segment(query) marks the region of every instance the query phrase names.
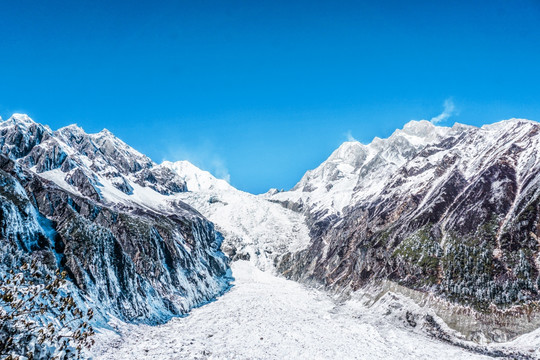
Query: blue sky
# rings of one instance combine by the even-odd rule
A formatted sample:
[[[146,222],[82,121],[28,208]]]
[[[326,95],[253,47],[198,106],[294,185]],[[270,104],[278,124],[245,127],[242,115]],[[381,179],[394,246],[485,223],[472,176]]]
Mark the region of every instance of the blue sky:
[[[367,143],[375,136],[384,137],[412,119],[430,119],[441,113],[448,98],[456,106],[450,117],[440,123],[448,126],[456,122],[479,125],[517,116],[540,121],[540,3],[536,0],[446,1],[238,1],[0,1],[0,115],[5,118],[14,112],[24,112],[53,129],[76,122],[90,133],[106,128],[156,161],[187,159],[219,176],[229,176],[233,186],[257,193],[272,187],[291,188],[307,169],[315,167],[349,136]]]

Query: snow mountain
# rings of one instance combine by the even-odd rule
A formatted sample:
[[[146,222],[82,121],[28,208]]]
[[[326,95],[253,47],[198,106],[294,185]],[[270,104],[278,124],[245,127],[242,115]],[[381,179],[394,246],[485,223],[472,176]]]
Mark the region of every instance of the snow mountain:
[[[397,129],[388,139],[381,139],[377,137],[369,144],[365,145],[357,141],[347,141],[332,153],[328,159],[315,169],[307,172],[291,191],[273,194],[272,199],[284,202],[289,202],[311,213],[323,212],[328,215],[341,214],[346,206],[363,201],[378,194],[382,189],[383,184],[381,180],[386,178],[396,171],[426,146],[438,142],[447,137],[457,136],[470,127],[456,123],[452,128],[435,126],[426,120],[412,121],[406,124],[403,129]]]
[[[293,252],[306,248],[310,241],[309,232],[305,219],[303,215],[283,207],[262,197],[241,191],[233,187],[224,180],[216,178],[208,172],[199,169],[187,161],[169,162],[165,161],[160,166],[170,169],[176,173],[186,182],[188,191],[176,194],[173,201],[185,202],[195,208],[216,225],[216,227],[225,237],[222,249],[233,261],[239,259],[250,260],[262,270],[272,270],[275,257],[288,252]]]
[[[22,200],[35,216],[25,221],[35,225],[12,227],[8,217],[4,215],[3,234],[20,251],[32,254],[49,254],[51,268],[66,270],[73,282],[104,314],[108,313],[127,321],[160,321],[174,315],[183,314],[193,307],[210,300],[227,289],[231,280],[228,260],[221,251],[225,250],[231,259],[249,259],[262,269],[271,269],[276,255],[302,249],[309,244],[309,232],[303,216],[265,199],[237,190],[225,181],[217,178],[186,161],[155,163],[149,158],[129,146],[106,129],[96,134],[88,134],[80,127],[72,125],[54,131],[22,114],[16,114],[0,124],[0,153],[5,177],[24,190]],[[26,242],[36,243],[34,239],[47,233],[48,238],[37,246],[24,246]],[[1,203],[11,205],[9,214],[20,216],[12,207],[13,202],[6,194]],[[51,223],[47,229],[38,224],[41,218]],[[32,228],[35,234],[27,234]]]
[[[386,139],[375,138],[368,146],[353,141],[345,143],[315,170],[309,171],[291,191],[272,194],[269,198],[306,216],[312,238],[309,247],[299,252],[286,254],[280,258],[278,268],[287,277],[337,291],[353,292],[363,288],[387,283],[425,301],[425,294],[436,297],[430,303],[440,308],[438,313],[450,323],[458,310],[477,318],[475,324],[461,320],[454,325],[470,338],[483,338],[502,341],[540,326],[540,318],[535,307],[540,298],[540,227],[540,123],[519,119],[512,119],[479,128],[457,124],[452,127],[438,127],[426,121],[413,121]]]
[[[295,294],[307,293],[288,282],[268,280],[269,272],[324,290],[345,302],[353,299],[365,306],[381,307],[380,300],[400,303],[402,307],[383,308],[407,326],[421,322],[423,331],[449,342],[472,340],[477,342],[506,341],[540,327],[540,293],[540,123],[515,118],[479,128],[460,124],[449,127],[436,126],[427,121],[412,121],[386,139],[376,138],[368,145],[353,141],[345,142],[318,167],[307,172],[293,189],[254,195],[239,190],[186,161],[156,163],[105,130],[91,135],[74,124],[55,131],[19,113],[0,123],[0,236],[6,240],[1,252],[0,274],[29,258],[37,260],[50,271],[65,270],[81,302],[96,309],[105,322],[112,317],[125,322],[161,322],[215,299],[231,287],[230,261],[250,260],[235,268],[256,275],[256,281],[240,282],[243,299],[227,298],[236,307],[239,301],[250,301],[252,285],[258,289],[285,286]],[[397,298],[410,298],[416,305],[405,304]],[[305,302],[315,308],[319,300]]]
[[[184,160],[175,162],[165,161],[159,166],[165,169],[169,169],[175,172],[185,183],[188,191],[192,192],[211,191],[219,192],[222,191],[232,191],[236,190],[226,181],[222,179],[218,179],[208,172],[200,169],[189,162]]]
[[[21,256],[28,254],[46,264],[52,271],[59,269],[67,272],[70,279],[88,301],[105,316],[109,314],[128,321],[161,321],[189,310],[216,297],[229,288],[230,272],[227,259],[220,249],[222,237],[208,220],[195,210],[181,201],[165,202],[169,196],[186,191],[186,182],[168,168],[159,166],[105,130],[95,134],[87,134],[79,127],[71,125],[52,132],[49,127],[36,123],[26,115],[16,114],[0,124],[0,175],[4,184],[0,200],[2,206],[0,231],[3,239]],[[16,198],[11,188],[19,189]]]

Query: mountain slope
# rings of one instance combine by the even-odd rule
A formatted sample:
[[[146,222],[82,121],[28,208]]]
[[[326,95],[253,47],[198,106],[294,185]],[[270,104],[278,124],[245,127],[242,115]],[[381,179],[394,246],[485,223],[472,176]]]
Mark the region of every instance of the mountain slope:
[[[171,169],[186,181],[188,191],[176,194],[174,198],[193,206],[216,225],[225,238],[222,248],[233,260],[242,259],[249,259],[261,269],[272,269],[274,258],[279,255],[292,251],[297,251],[306,247],[310,241],[308,229],[303,216],[265,199],[236,189],[223,180],[217,179],[209,173],[199,169],[186,161],[173,162],[165,162],[159,166]]]
[[[160,168],[147,157],[134,150],[107,131],[89,135],[76,126],[69,126],[54,132],[47,127],[36,123],[26,116],[17,114],[0,124],[1,174],[5,181],[12,181],[25,195],[19,198],[3,197],[2,206],[7,210],[2,212],[4,239],[14,244],[21,250],[46,259],[50,268],[59,268],[68,272],[70,279],[87,299],[104,314],[109,313],[129,321],[162,320],[170,316],[184,313],[193,307],[212,299],[229,287],[230,273],[225,256],[220,251],[221,237],[204,217],[187,205],[179,201],[164,205],[169,195],[187,190],[185,184],[172,170]],[[29,211],[45,221],[48,228],[38,223],[36,232],[10,235],[6,224]]]
[[[457,125],[451,128],[439,128],[427,122],[412,122],[385,140],[376,139],[370,144],[346,143],[316,170],[309,172],[292,191],[271,195],[272,199],[290,208],[301,209],[307,215],[313,240],[308,249],[282,257],[279,267],[281,272],[291,278],[323,285],[328,288],[355,290],[380,280],[390,280],[407,287],[439,295],[455,303],[469,306],[482,313],[492,313],[519,304],[525,307],[521,311],[533,311],[539,298],[540,174],[540,124],[530,121],[514,119],[479,128]],[[523,328],[510,330],[508,337],[538,326],[536,319]]]
[[[512,347],[495,344],[488,347],[461,341],[458,346],[424,335],[423,330],[430,327],[430,322],[423,320],[420,315],[426,310],[411,305],[405,297],[387,293],[374,307],[367,307],[355,299],[338,304],[326,293],[260,271],[245,261],[237,261],[231,266],[237,278],[234,288],[217,301],[195,310],[187,317],[177,318],[161,326],[137,326],[115,323],[117,331],[105,331],[98,336],[98,344],[91,350],[96,359],[136,358],[141,359],[191,359],[195,358],[230,359],[431,359],[435,356],[439,359],[492,359],[496,357],[511,359],[533,359],[539,356],[538,339],[530,338],[519,346],[521,353]]]

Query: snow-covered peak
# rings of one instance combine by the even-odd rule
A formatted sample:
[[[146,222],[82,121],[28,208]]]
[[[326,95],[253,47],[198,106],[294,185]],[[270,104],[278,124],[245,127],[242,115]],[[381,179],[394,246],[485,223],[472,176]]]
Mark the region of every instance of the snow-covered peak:
[[[387,138],[383,139],[376,137],[367,145],[354,141],[345,142],[329,156],[330,157],[315,169],[308,171],[294,188],[288,192],[264,195],[275,200],[287,203],[293,202],[313,211],[327,211],[331,214],[340,212],[347,206],[378,195],[393,174],[428,146],[441,143],[444,139],[457,138],[462,134],[469,134],[469,145],[451,155],[467,157],[469,153],[476,153],[478,145],[484,147],[498,144],[499,148],[504,151],[519,139],[524,139],[540,131],[540,124],[534,121],[523,119],[510,119],[479,127],[455,123],[452,127],[438,126],[426,120],[410,121]],[[484,165],[472,160],[467,168],[462,169],[464,174],[473,173]],[[418,168],[421,161],[411,164],[412,168]],[[519,146],[527,146],[525,141]]]
[[[458,132],[463,128],[457,127],[453,128],[437,126],[426,120],[413,120],[404,125],[403,129],[397,129],[390,137],[383,139],[375,137],[372,142],[366,145],[354,140],[342,143],[329,157],[321,166],[327,163],[336,163],[351,166],[357,169],[377,155],[384,156],[391,162],[400,161],[391,157],[401,157],[401,152],[410,152],[410,148],[420,148],[439,140],[453,131]],[[342,166],[343,170],[348,167]]]
[[[436,131],[436,129],[441,127],[435,125],[429,121],[425,120],[412,120],[405,124],[402,130],[405,133],[421,137],[429,136],[431,134]]]
[[[221,190],[228,191],[232,189],[232,186],[222,179],[219,179],[213,176],[210,172],[200,169],[188,161],[184,160],[175,162],[165,161],[159,166],[162,166],[171,169],[186,183],[188,191],[198,191]]]
[[[74,123],[63,127],[57,130],[60,131],[68,131],[79,132],[84,133],[85,132],[83,128],[78,125],[79,124]]]
[[[413,146],[418,147],[422,147],[440,140],[443,137],[447,136],[454,131],[458,132],[461,128],[458,127],[454,128],[434,125],[432,122],[425,120],[413,120],[404,125],[403,129],[398,129],[386,140],[391,141],[398,139],[405,139]]]
[[[477,127],[470,125],[463,124],[459,123],[456,122],[451,128],[451,131],[454,133],[458,133],[469,130],[473,129],[477,129]]]
[[[108,130],[108,129],[105,128],[101,130],[98,134],[102,134],[104,136],[114,136],[113,133]]]
[[[330,156],[327,161],[341,163],[356,167],[365,159],[368,152],[368,150],[366,146],[357,141],[347,141],[338,147]]]
[[[100,131],[96,133],[89,134],[90,137],[97,143],[103,144],[106,143],[112,144],[120,149],[125,149],[129,152],[139,157],[146,156],[133,148],[123,141],[110,131],[105,128]]]
[[[294,188],[290,192],[264,195],[279,201],[302,203],[313,211],[328,210],[332,213],[338,213],[354,201],[376,195],[381,190],[384,183],[395,170],[403,165],[425,147],[440,141],[444,138],[465,131],[471,127],[456,125],[449,127],[437,126],[427,120],[413,121],[404,125],[403,129],[396,130],[387,138],[383,139],[375,137],[372,142],[366,145],[356,141],[348,141],[339,146],[328,158],[315,169],[308,171]]]
[[[271,188],[265,193],[260,195],[264,197],[265,196],[269,196],[274,195],[283,191],[284,190],[280,190],[276,188]]]
[[[76,124],[72,124],[61,128],[57,130],[57,133],[61,134],[64,136],[75,136],[79,137],[83,135],[86,135],[85,131],[79,126]]]
[[[123,168],[131,172],[135,172],[145,168],[147,169],[155,166],[155,163],[148,157],[130,146],[110,132],[106,129],[96,133],[87,135],[92,141],[112,162],[119,162]]]
[[[10,121],[16,123],[31,124],[35,123],[27,114],[15,113],[6,121]]]
[[[22,131],[27,131],[31,128],[38,127],[51,133],[49,126],[44,126],[35,122],[26,114],[15,113],[5,121],[0,122],[0,128],[13,127],[18,128],[24,130]]]
[[[343,143],[317,168],[307,172],[300,182],[295,186],[294,190],[302,189],[309,192],[324,188],[328,191],[334,186],[336,181],[340,182],[346,179],[349,184],[348,188],[354,188],[355,182],[351,180],[349,175],[353,174],[356,179],[364,167],[371,172],[375,172],[379,169],[389,166],[398,166],[402,164],[414,153],[428,144],[432,143],[451,131],[451,128],[443,127],[438,127],[427,121],[412,121],[406,124],[403,129],[396,130],[389,138],[383,139],[375,137],[370,144],[365,145],[357,141],[348,141]]]
[[[104,129],[96,133],[89,134],[90,137],[95,140],[100,140],[100,142],[107,142],[105,141],[111,142],[121,147],[129,147],[126,143],[112,133],[108,130]]]
[[[491,124],[484,125],[480,128],[483,130],[492,131],[504,131],[509,128],[524,125],[534,126],[538,126],[539,124],[538,122],[531,120],[519,118],[513,118],[504,120]]]

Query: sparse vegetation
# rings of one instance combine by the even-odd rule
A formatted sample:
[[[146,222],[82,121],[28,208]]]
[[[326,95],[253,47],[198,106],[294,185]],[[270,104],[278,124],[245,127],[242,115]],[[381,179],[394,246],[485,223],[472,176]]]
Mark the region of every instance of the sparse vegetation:
[[[430,235],[431,226],[427,225],[402,241],[394,251],[393,256],[399,257],[411,266],[411,272],[417,275],[417,286],[430,286],[436,284],[438,281],[440,261],[442,257],[443,251],[436,238]]]
[[[401,282],[405,285],[417,288],[436,287],[437,291],[452,301],[471,306],[480,311],[487,312],[492,303],[500,307],[525,303],[536,298],[538,291],[538,281],[533,262],[535,255],[528,249],[521,249],[514,252],[498,250],[502,254],[499,259],[494,255],[496,248],[497,219],[493,219],[481,225],[473,235],[462,236],[455,233],[447,233],[443,241],[434,237],[431,233],[431,226],[425,226],[402,241],[393,252],[393,256],[401,261],[407,275]]]
[[[50,274],[35,261],[29,264],[25,263],[16,271],[12,269],[0,275],[0,359],[6,360],[25,359],[31,360],[36,359],[81,359],[83,347],[89,347],[95,342],[92,338],[94,331],[88,322],[94,317],[91,309],[83,312],[77,305],[74,298],[70,295],[66,289],[65,273]]]

